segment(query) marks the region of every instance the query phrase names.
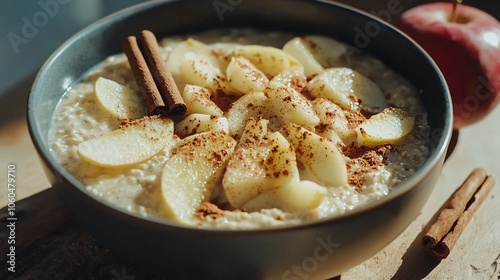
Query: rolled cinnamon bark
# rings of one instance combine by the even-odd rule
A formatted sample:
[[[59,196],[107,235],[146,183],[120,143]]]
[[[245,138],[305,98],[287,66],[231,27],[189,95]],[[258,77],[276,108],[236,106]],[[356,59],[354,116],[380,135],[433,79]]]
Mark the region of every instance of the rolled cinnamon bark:
[[[168,112],[162,97],[157,87],[153,77],[145,59],[139,47],[136,36],[129,36],[125,41],[123,47],[125,55],[126,55],[137,85],[145,101],[148,113],[150,115],[160,114],[166,116]]]
[[[452,195],[445,203],[436,217],[431,223],[423,238],[422,243],[426,250],[436,257],[443,259],[447,257],[462,233],[468,223],[481,204],[485,199],[495,183],[495,179],[491,176],[488,176],[485,170],[481,168],[475,168],[464,182]]]
[[[158,86],[161,95],[167,107],[168,113],[170,115],[184,115],[187,109],[182,97],[172,75],[167,69],[159,51],[159,47],[155,36],[151,31],[145,30],[141,32],[139,39],[139,43],[154,78]]]

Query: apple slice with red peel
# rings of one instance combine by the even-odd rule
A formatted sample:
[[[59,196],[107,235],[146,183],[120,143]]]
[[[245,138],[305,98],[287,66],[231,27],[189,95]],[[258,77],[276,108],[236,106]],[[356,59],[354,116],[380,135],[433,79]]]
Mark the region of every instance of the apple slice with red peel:
[[[446,80],[450,91],[453,103],[454,125],[455,129],[477,122],[489,113],[500,102],[500,22],[492,16],[476,8],[465,5],[458,5],[456,9],[456,21],[450,20],[453,8],[451,3],[431,3],[415,7],[403,13],[396,25],[425,49],[437,64]]]
[[[95,92],[96,98],[100,105],[109,113],[113,116],[121,120],[134,119],[140,118],[146,115],[146,110],[141,97],[134,92],[133,90],[114,81],[100,76],[95,83]]]
[[[173,133],[174,125],[172,119],[156,116],[146,117],[130,122],[115,130],[92,139],[82,142],[78,146],[78,154],[86,161],[94,165],[105,167],[121,167],[139,163],[148,159],[157,154],[173,141]]]
[[[360,125],[355,129],[357,133],[357,141],[360,145],[369,146],[373,146],[389,144],[394,144],[400,141],[413,130],[415,119],[407,112],[401,109],[390,107],[378,114],[374,115]]]
[[[196,210],[202,201],[209,199],[216,186],[222,178],[224,169],[234,149],[236,142],[232,137],[220,132],[206,132],[190,136],[182,140],[173,148],[171,157],[166,162],[162,173],[161,182],[161,197],[166,215],[167,216],[181,222],[188,223],[191,221]]]

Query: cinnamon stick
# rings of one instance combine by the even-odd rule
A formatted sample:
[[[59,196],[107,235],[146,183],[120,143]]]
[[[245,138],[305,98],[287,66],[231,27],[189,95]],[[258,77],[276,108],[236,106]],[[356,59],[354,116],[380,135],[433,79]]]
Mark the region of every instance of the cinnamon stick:
[[[137,40],[135,36],[130,36],[126,38],[123,48],[128,60],[138,87],[145,101],[147,109],[149,115],[161,114],[162,115],[167,115],[168,111],[165,106],[165,104],[156,85],[153,77],[139,47]]]
[[[422,243],[425,249],[435,256],[442,259],[447,257],[458,239],[468,223],[481,204],[485,199],[495,183],[495,179],[487,174],[485,170],[481,168],[476,168],[471,173],[467,179],[463,183],[452,195],[445,203],[428,228],[423,237]]]
[[[159,46],[155,36],[150,30],[143,30],[140,35],[139,40],[140,45],[148,64],[149,65],[153,76],[158,86],[161,95],[167,107],[168,114],[173,115],[182,115],[186,113],[187,108],[171,73],[168,71],[159,51]]]
[[[143,30],[138,39],[134,36],[129,36],[126,40],[123,47],[137,84],[144,98],[149,115],[161,114],[165,116],[184,115],[187,109],[186,105],[183,100],[172,75],[167,69],[161,55],[157,40],[153,33],[147,30]]]

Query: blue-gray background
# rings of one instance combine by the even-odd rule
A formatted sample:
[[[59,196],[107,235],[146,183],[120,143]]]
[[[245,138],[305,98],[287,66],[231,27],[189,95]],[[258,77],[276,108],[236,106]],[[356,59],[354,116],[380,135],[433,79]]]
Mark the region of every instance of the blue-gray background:
[[[15,88],[26,82],[30,83],[33,77],[43,63],[58,46],[78,31],[93,22],[115,11],[140,2],[139,0],[0,0],[0,95],[10,92]],[[12,42],[9,38],[9,32],[12,39],[18,35],[26,39],[21,42]],[[25,33],[31,38],[23,37],[23,28]],[[33,24],[34,28],[30,29],[29,24]]]
[[[95,21],[113,12],[146,0],[0,0],[0,101],[5,101],[6,95],[16,95],[21,94],[26,96],[37,71],[54,50],[73,34]],[[391,1],[397,1],[405,10],[419,4],[433,1],[423,0],[372,0],[368,1],[340,0],[343,2],[370,12],[376,12],[387,8]],[[465,3],[482,9],[500,18],[500,0],[466,0]],[[26,38],[23,42],[13,43],[9,37],[9,33],[11,37],[16,35]],[[31,38],[27,38],[22,35],[26,31]],[[28,28],[31,23],[36,30]],[[19,96],[16,100],[22,100]]]

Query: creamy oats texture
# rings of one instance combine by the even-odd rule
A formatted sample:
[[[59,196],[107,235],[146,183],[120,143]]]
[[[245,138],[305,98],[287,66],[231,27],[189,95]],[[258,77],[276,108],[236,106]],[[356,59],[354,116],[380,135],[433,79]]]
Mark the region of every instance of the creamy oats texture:
[[[187,114],[181,117],[146,116],[146,108],[126,57],[122,54],[111,56],[88,72],[80,82],[66,92],[59,103],[53,117],[50,134],[50,148],[63,167],[83,183],[90,193],[123,209],[147,217],[153,216],[194,227],[233,229],[245,229],[297,224],[343,214],[387,195],[393,187],[415,172],[423,163],[428,153],[427,142],[429,130],[426,113],[416,88],[377,59],[331,38],[315,35],[299,37],[277,32],[262,32],[251,29],[209,31],[189,36],[164,38],[160,42],[161,54],[173,76],[187,106]]]

